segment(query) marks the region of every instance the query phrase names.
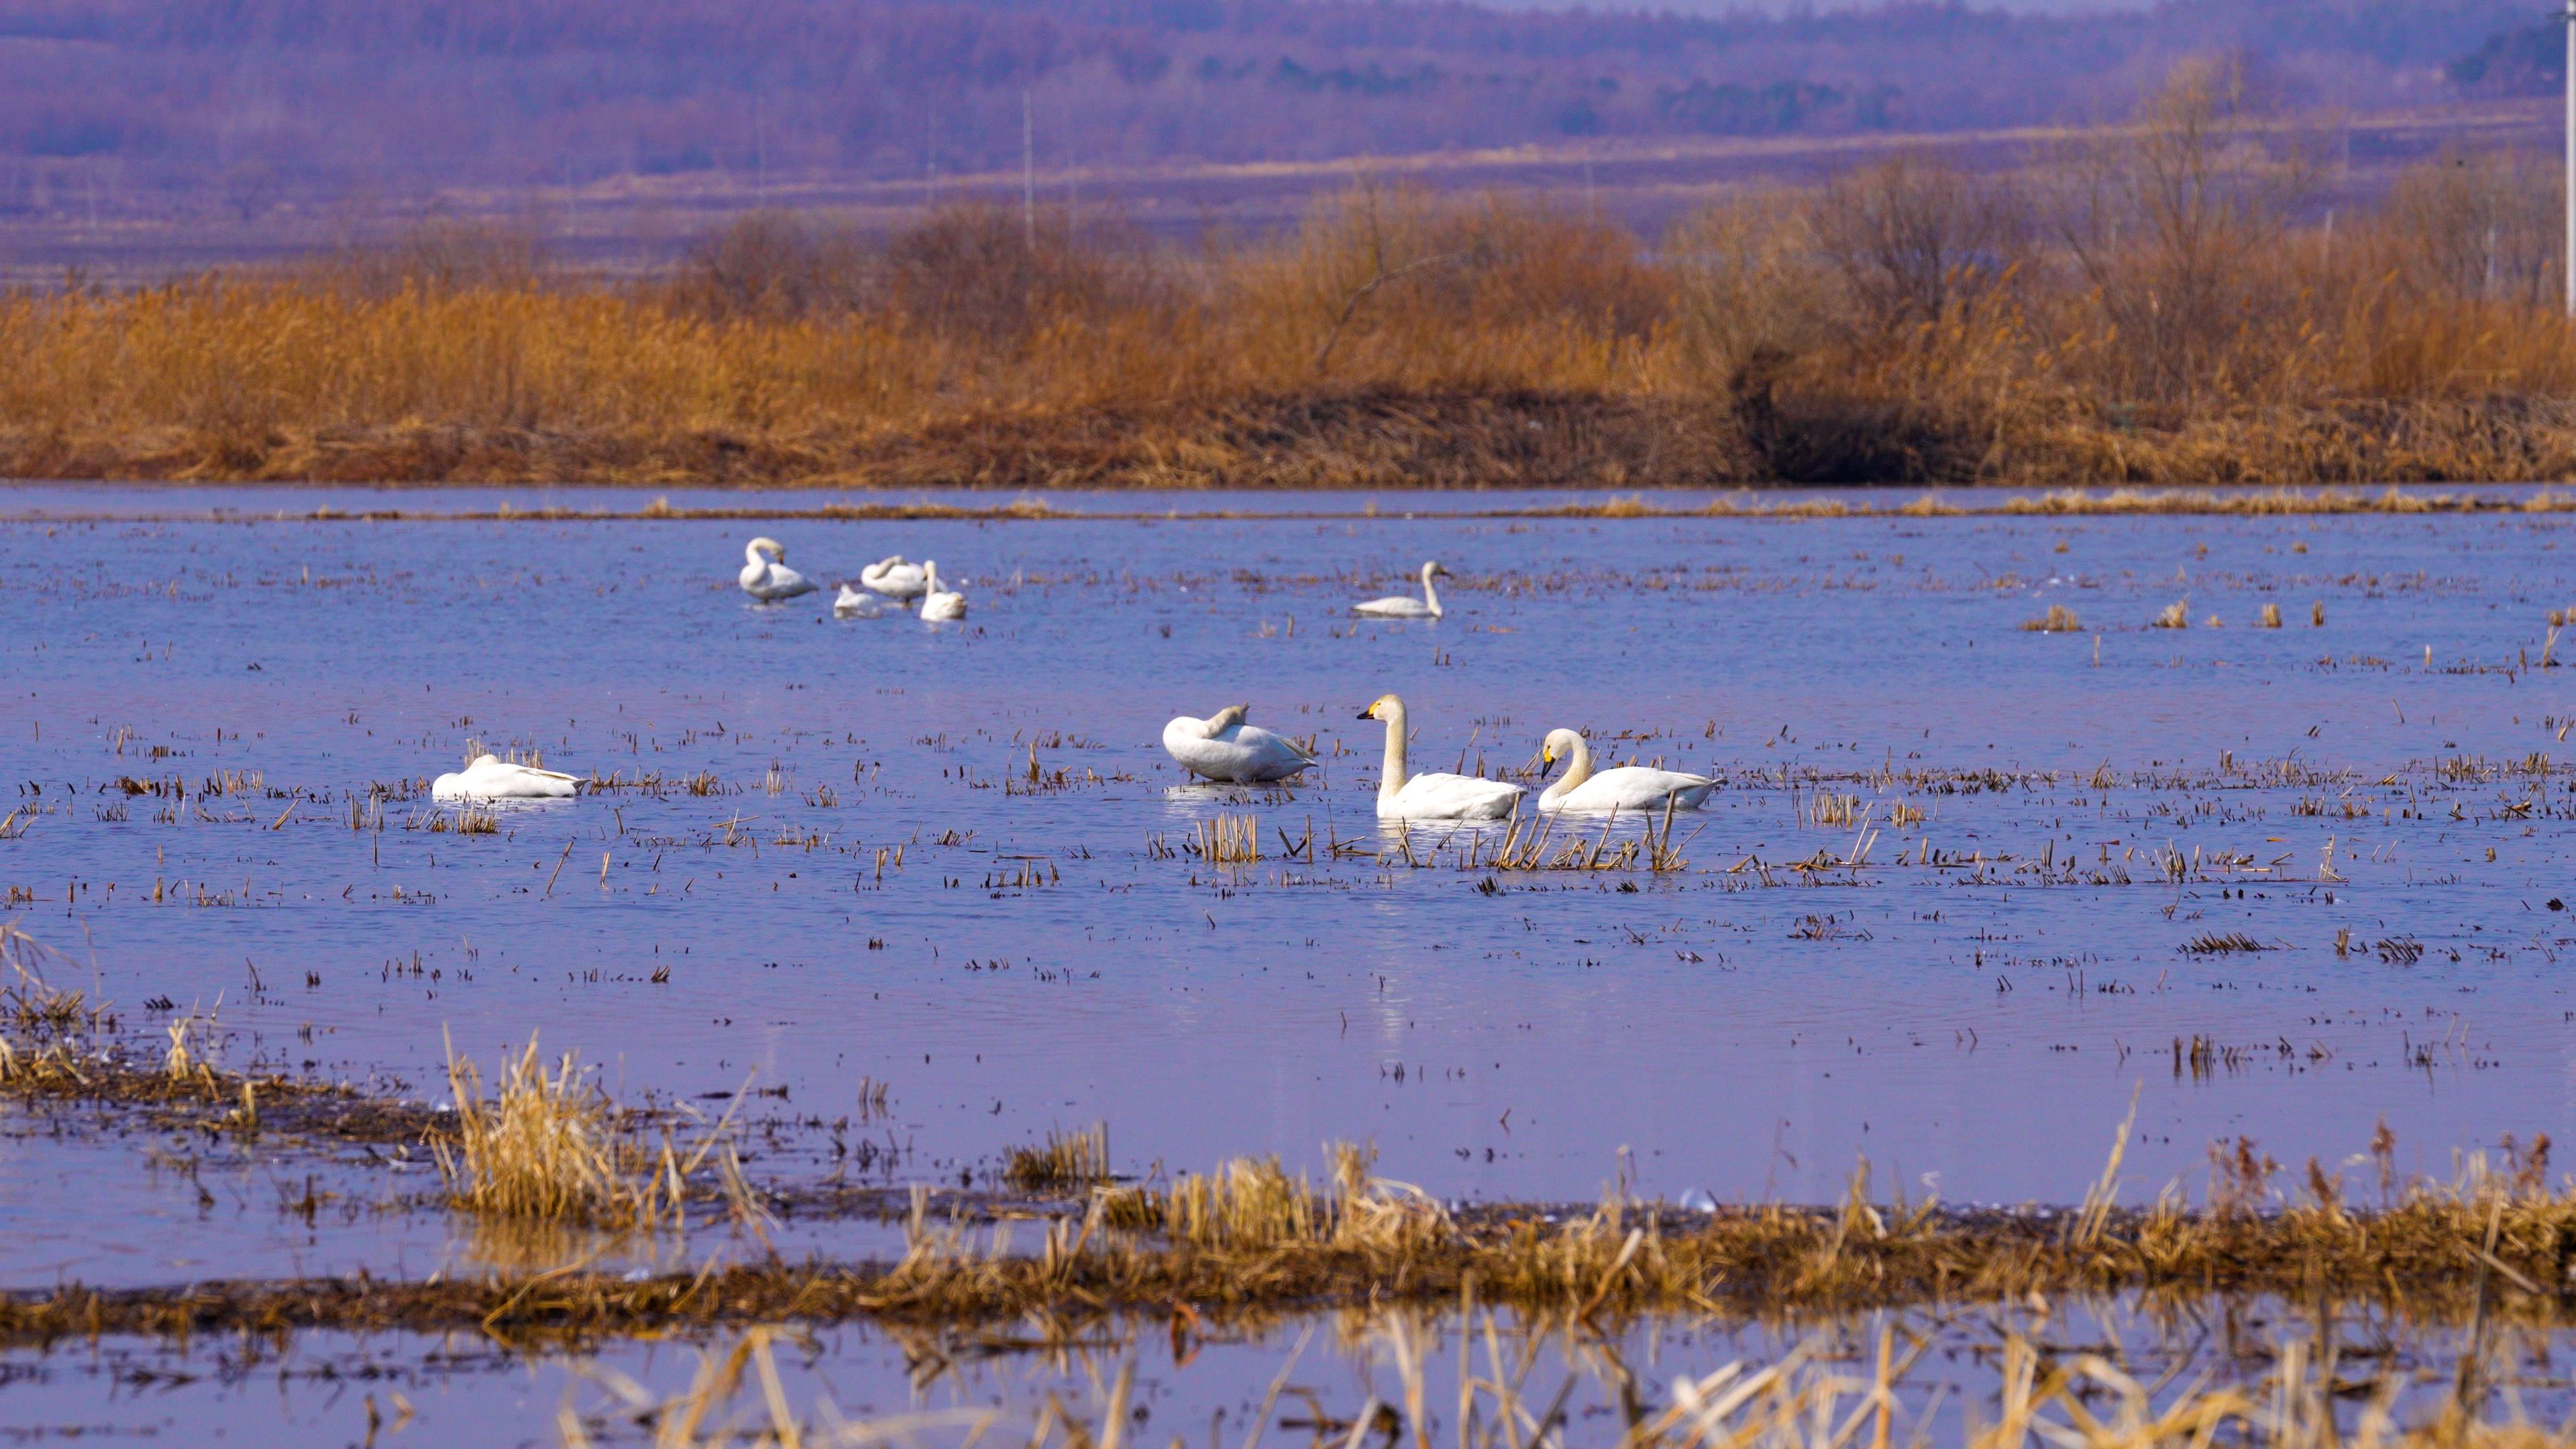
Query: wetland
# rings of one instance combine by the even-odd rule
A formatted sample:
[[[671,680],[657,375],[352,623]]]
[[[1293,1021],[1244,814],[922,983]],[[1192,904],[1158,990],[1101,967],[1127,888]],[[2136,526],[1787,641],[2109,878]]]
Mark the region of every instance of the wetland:
[[[809,495],[26,487],[0,491],[0,877],[11,919],[0,1080],[0,1386],[15,1422],[107,1437],[697,1443],[729,1424],[785,1442],[1137,1436],[1536,1443],[2081,1433],[2067,1406],[2129,1404],[2145,1438],[2224,1432],[2284,1442],[2552,1417],[2576,1206],[2548,1160],[2569,1124],[2571,720],[2559,657],[2576,591],[2570,516],[2526,489],[2446,508],[2083,508],[2028,494],[1657,495],[1073,495],[838,509]],[[1542,736],[1573,727],[1602,759],[1711,775],[1705,806],[1660,819],[1385,825],[1372,812],[1381,727],[1352,716],[1390,691],[1409,702],[1418,765],[1531,782]],[[732,578],[754,532],[827,584],[900,549],[966,593],[967,619],[834,618],[827,595],[755,605]],[[1161,752],[1162,722],[1240,702],[1322,762],[1278,787],[1197,785]],[[428,784],[483,749],[580,776],[577,798],[459,807]],[[1447,565],[1440,620],[1356,620],[1350,602],[1403,589],[1427,558]]]

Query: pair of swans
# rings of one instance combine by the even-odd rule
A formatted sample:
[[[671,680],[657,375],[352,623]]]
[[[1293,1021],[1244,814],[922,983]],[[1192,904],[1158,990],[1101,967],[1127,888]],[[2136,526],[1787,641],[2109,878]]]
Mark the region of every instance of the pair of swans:
[[[1436,561],[1426,561],[1421,568],[1420,574],[1424,596],[1420,600],[1407,595],[1390,596],[1358,603],[1353,606],[1353,611],[1364,616],[1387,618],[1423,618],[1438,619],[1444,615],[1433,581],[1437,577],[1450,577],[1450,571]]]
[[[577,776],[500,760],[487,752],[478,756],[462,771],[442,774],[432,782],[431,799],[441,801],[513,799],[568,798],[577,794]]]
[[[1384,722],[1387,742],[1375,813],[1382,819],[1427,820],[1496,820],[1512,814],[1525,790],[1521,785],[1450,773],[1410,774],[1408,767],[1407,711],[1400,697],[1387,693],[1359,716]],[[1709,777],[1630,765],[1594,772],[1587,743],[1572,730],[1558,729],[1547,735],[1542,748],[1542,764],[1551,769],[1560,758],[1570,762],[1567,774],[1538,796],[1542,812],[1609,813],[1698,807],[1715,784]]]
[[[968,609],[964,594],[946,589],[937,575],[935,560],[912,566],[896,558],[862,570],[861,580],[877,593],[896,600],[919,598],[918,616],[925,621],[950,621],[964,618]],[[834,614],[839,618],[873,617],[885,611],[879,599],[844,582],[834,602]],[[896,579],[883,571],[899,563],[906,577]],[[887,587],[869,581],[872,570]],[[905,593],[892,592],[898,587],[911,589]]]
[[[1290,777],[1316,764],[1315,757],[1286,737],[1246,722],[1248,704],[1227,706],[1208,718],[1176,717],[1165,725],[1162,740],[1168,755],[1193,774],[1211,781],[1242,784],[1273,783]]]

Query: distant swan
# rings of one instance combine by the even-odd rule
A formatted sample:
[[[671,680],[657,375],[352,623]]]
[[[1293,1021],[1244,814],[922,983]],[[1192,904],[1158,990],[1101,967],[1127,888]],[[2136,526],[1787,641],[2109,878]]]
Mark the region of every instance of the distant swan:
[[[875,595],[861,592],[844,582],[841,586],[832,606],[835,616],[841,618],[874,618],[886,610],[887,604]]]
[[[464,771],[439,775],[433,783],[431,793],[434,800],[562,798],[575,796],[577,776],[514,763],[506,763],[487,753],[476,757]]]
[[[783,565],[784,547],[774,539],[763,537],[752,540],[745,549],[746,564],[739,574],[740,587],[754,598],[765,602],[786,599],[814,591],[817,586],[800,573]]]
[[[1362,712],[1359,718],[1384,720],[1386,727],[1384,766],[1375,810],[1379,818],[1468,820],[1499,819],[1510,813],[1523,788],[1518,785],[1451,773],[1407,774],[1406,708],[1398,696],[1387,693]]]
[[[923,565],[926,587],[921,600],[919,616],[923,621],[950,621],[965,618],[968,602],[962,593],[945,590],[937,574],[935,561],[926,561]]]
[[[898,553],[860,570],[859,581],[865,588],[891,598],[908,600],[920,596],[928,590],[927,572],[922,565],[909,563]]]
[[[1661,811],[1669,800],[1676,809],[1697,809],[1715,782],[1709,777],[1638,766],[1622,766],[1594,773],[1587,741],[1575,731],[1557,728],[1545,737],[1542,750],[1542,768],[1552,768],[1560,759],[1569,760],[1566,774],[1540,794],[1538,804],[1542,812],[1568,811],[1590,813]]]
[[[1226,707],[1207,720],[1178,716],[1165,725],[1162,738],[1167,753],[1190,772],[1205,779],[1229,783],[1268,783],[1284,779],[1316,764],[1314,757],[1283,736],[1245,722],[1249,705],[1239,704]]]
[[[1425,596],[1419,600],[1408,596],[1390,596],[1354,604],[1355,613],[1377,617],[1420,618],[1440,618],[1444,614],[1432,582],[1435,577],[1449,576],[1449,571],[1435,561],[1425,561],[1420,571]]]

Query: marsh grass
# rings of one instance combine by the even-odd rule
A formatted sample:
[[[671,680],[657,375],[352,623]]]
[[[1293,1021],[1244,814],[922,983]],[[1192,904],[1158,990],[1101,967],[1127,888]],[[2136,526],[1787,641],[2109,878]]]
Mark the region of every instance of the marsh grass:
[[[1002,1178],[1012,1187],[1023,1191],[1078,1190],[1109,1181],[1112,1176],[1105,1123],[1069,1133],[1051,1130],[1041,1145],[1008,1149]]]
[[[1007,487],[1599,487],[1596,517],[1651,517],[1642,488],[1735,483],[2083,484],[2147,490],[2265,484],[2253,500],[2167,491],[2030,501],[2032,513],[2438,511],[2493,503],[2351,490],[2392,480],[2560,479],[2576,468],[2576,330],[2549,302],[2552,261],[2496,219],[2529,213],[2524,178],[2483,158],[2444,157],[2407,174],[2386,206],[2327,237],[2294,224],[2312,166],[2199,63],[2181,67],[2126,128],[2072,138],[2023,177],[1970,177],[1934,157],[1905,157],[1806,191],[1747,191],[1647,239],[1542,200],[1357,186],[1272,236],[1187,250],[1111,225],[1034,224],[986,207],[943,210],[877,243],[765,213],[708,236],[668,275],[617,284],[545,269],[531,258],[458,266],[453,240],[284,270],[215,272],[129,293],[77,289],[0,295],[0,472],[11,476]],[[2481,237],[2514,252],[2502,272],[2462,265]],[[1957,510],[1929,497],[1897,511],[1926,516]]]
[[[2052,604],[2041,617],[2025,621],[2018,627],[2025,632],[2079,632],[2083,629],[2079,617],[2071,608],[2061,604]]]
[[[618,1109],[569,1052],[550,1065],[541,1059],[534,1034],[520,1052],[504,1056],[494,1092],[486,1098],[480,1068],[448,1046],[447,1073],[453,1107],[453,1127],[430,1141],[454,1206],[477,1215],[619,1229],[652,1229],[676,1220],[683,1210],[687,1181],[718,1143],[713,1137],[683,1164],[667,1134],[657,1148],[643,1141],[635,1117]]]

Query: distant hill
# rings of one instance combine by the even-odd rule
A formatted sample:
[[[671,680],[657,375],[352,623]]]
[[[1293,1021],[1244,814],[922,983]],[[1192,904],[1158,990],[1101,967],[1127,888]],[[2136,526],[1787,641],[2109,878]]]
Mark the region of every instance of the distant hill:
[[[2175,0],[2141,11],[2057,16],[1901,3],[1865,11],[1691,17],[1626,11],[1541,11],[1350,0],[662,0],[0,0],[0,217],[155,197],[249,220],[288,198],[371,197],[692,173],[909,177],[1016,166],[1026,118],[1040,165],[1132,166],[1163,161],[1295,160],[1611,138],[1832,133],[2088,120],[2113,113],[2180,54],[2233,49],[2283,102],[2366,106],[2435,100],[2452,84],[2443,69],[2529,19],[2523,0]]]

